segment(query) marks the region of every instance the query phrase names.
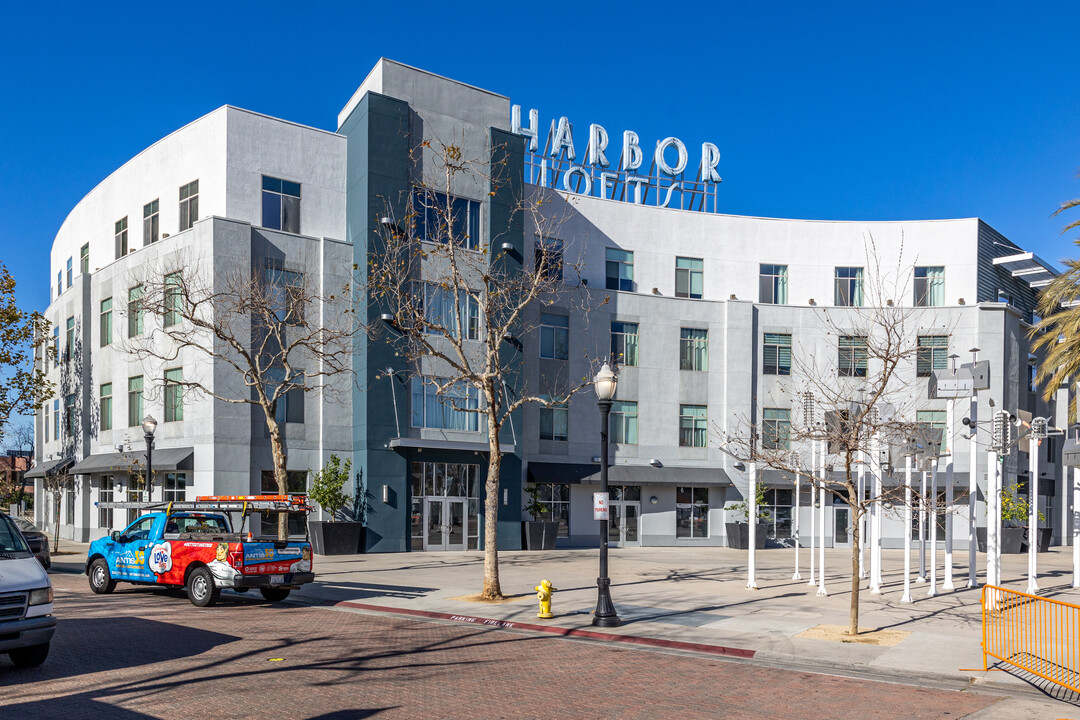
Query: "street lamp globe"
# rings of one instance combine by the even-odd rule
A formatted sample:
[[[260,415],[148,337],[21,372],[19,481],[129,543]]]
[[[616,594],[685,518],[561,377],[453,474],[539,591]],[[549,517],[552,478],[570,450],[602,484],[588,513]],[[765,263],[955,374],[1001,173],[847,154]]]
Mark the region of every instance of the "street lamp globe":
[[[616,392],[617,377],[606,362],[605,362],[600,370],[596,375],[594,379],[595,389],[599,400],[612,400]]]
[[[142,427],[146,435],[153,436],[156,430],[158,423],[151,415],[147,415],[142,422]]]

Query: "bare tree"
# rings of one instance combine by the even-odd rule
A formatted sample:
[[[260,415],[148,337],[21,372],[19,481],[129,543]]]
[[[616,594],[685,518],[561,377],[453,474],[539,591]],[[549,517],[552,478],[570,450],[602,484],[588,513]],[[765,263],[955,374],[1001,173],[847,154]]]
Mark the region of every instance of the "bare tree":
[[[780,385],[780,394],[792,404],[790,427],[747,418],[736,419],[735,430],[726,436],[723,446],[733,457],[776,470],[793,483],[798,476],[838,498],[851,509],[852,523],[849,635],[859,633],[860,551],[860,521],[875,505],[906,502],[896,487],[871,488],[860,497],[858,477],[860,463],[868,463],[872,475],[883,476],[882,465],[898,465],[899,458],[927,439],[926,428],[915,422],[921,402],[914,394],[919,332],[943,325],[929,311],[900,306],[896,299],[908,296],[912,268],[902,265],[882,271],[871,237],[868,247],[867,277],[860,291],[863,299],[847,307],[816,310],[822,334],[836,342],[835,354],[823,359],[811,351],[795,352],[790,377]],[[824,443],[829,460],[811,463],[803,450],[815,443]],[[947,335],[950,328],[941,327],[940,333]]]
[[[403,359],[407,376],[429,385],[443,407],[476,418],[474,429],[487,431],[488,459],[484,506],[484,567],[482,599],[502,598],[498,567],[497,516],[502,455],[499,436],[512,413],[531,402],[551,407],[565,402],[589,381],[561,378],[542,390],[527,387],[522,371],[522,339],[538,330],[539,308],[552,305],[585,307],[590,304],[577,279],[581,263],[567,257],[558,231],[566,216],[559,197],[526,190],[507,162],[505,147],[486,147],[472,154],[464,138],[451,143],[434,140],[422,143],[414,152],[415,183],[407,198],[386,198],[386,212],[369,267],[359,269],[376,318],[383,314],[393,317],[390,341]],[[482,238],[462,197],[481,195],[507,200],[508,220]],[[518,249],[515,238],[524,238],[525,248]]]
[[[275,264],[208,268],[186,258],[155,268],[132,280],[138,291],[126,311],[129,327],[140,326],[122,341],[123,347],[154,371],[186,358],[183,373],[162,374],[153,387],[164,396],[167,416],[181,394],[205,395],[225,403],[254,406],[262,415],[269,433],[275,481],[279,494],[288,492],[285,439],[277,408],[292,393],[316,393],[330,398],[350,390],[352,343],[356,330],[348,283],[339,288],[321,286],[319,277],[288,270]],[[287,513],[278,514],[278,539],[287,538]]]

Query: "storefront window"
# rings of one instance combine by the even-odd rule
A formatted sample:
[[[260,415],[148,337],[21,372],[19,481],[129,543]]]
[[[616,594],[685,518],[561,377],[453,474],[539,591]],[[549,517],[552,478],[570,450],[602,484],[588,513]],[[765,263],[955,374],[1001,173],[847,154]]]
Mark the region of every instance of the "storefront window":
[[[676,538],[706,538],[709,534],[709,521],[708,489],[703,487],[677,487],[676,492]]]
[[[766,537],[771,539],[790,538],[792,533],[792,509],[794,493],[792,489],[768,489],[765,496],[765,509],[769,512],[765,522],[767,526]]]

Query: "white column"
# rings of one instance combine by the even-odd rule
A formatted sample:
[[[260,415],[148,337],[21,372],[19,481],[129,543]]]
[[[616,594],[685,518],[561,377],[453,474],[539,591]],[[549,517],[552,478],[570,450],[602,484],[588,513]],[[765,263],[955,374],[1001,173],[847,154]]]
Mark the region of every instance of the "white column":
[[[930,496],[929,529],[930,540],[929,545],[929,564],[930,570],[929,581],[930,585],[927,595],[932,597],[937,595],[936,551],[937,535],[937,494],[936,490],[937,482],[938,459],[936,455],[932,460]]]
[[[921,584],[926,582],[926,574],[925,570],[926,560],[926,516],[927,505],[926,501],[927,485],[927,471],[924,470],[920,472],[920,502],[918,527],[919,549],[919,573],[915,582]]]
[[[865,529],[865,513],[860,512],[858,517],[859,541],[858,553],[859,573],[860,580],[866,577],[866,572],[864,564],[864,550],[867,540]],[[865,484],[865,463],[860,463],[858,468],[857,481],[857,491],[860,508],[863,501]]]
[[[758,589],[756,582],[756,529],[757,511],[756,500],[757,470],[755,462],[750,462],[748,475],[749,483],[749,488],[747,500],[748,514],[748,578],[746,588],[751,589]]]
[[[948,448],[948,453],[946,463],[946,492],[944,518],[945,524],[945,553],[943,590],[954,590],[953,577],[953,540],[954,534],[953,521],[954,499],[954,465],[956,441],[955,422],[955,412],[956,400],[951,398],[947,402],[947,413],[946,428]]]
[[[824,596],[828,595],[825,583],[825,560],[826,514],[826,485],[824,481],[826,477],[825,463],[826,457],[826,442],[822,439],[819,453],[820,475],[823,481],[820,488],[819,533],[819,541],[818,584],[817,595]]]
[[[1040,441],[1032,436],[1029,440],[1029,473],[1028,492],[1029,502],[1028,535],[1028,583],[1026,592],[1030,594],[1037,593],[1039,589],[1037,581],[1037,553],[1039,537],[1038,516],[1039,494],[1038,496],[1039,480],[1038,476]]]
[[[987,527],[986,584],[1000,586],[1000,526],[1001,470],[997,452],[992,450],[987,453]]]
[[[1072,587],[1076,588],[1080,588],[1080,467],[1073,467],[1073,489],[1072,496],[1073,502],[1072,515],[1073,575]]]
[[[909,453],[906,458],[905,479],[905,522],[904,543],[904,585],[901,603],[908,603],[912,602],[910,591],[911,559],[911,545],[910,530],[912,522],[912,509],[911,505],[912,499],[911,486],[912,464],[912,457]]]
[[[814,479],[817,474],[817,443],[814,439],[811,443],[811,474],[810,491],[811,495],[810,512],[811,525],[810,534],[810,568],[808,586],[812,586],[816,585],[815,565],[816,561],[815,552],[817,531],[816,530],[816,512],[814,506],[816,495],[816,482]]]
[[[977,421],[978,409],[978,397],[977,392],[973,391],[969,412],[970,425],[969,446],[969,498],[968,527],[969,559],[968,588],[977,588],[977,536],[976,501],[978,492],[977,479],[978,457]],[[988,482],[987,495],[989,494],[989,484]]]
[[[882,487],[882,470],[880,458],[880,439],[877,433],[871,438],[869,463],[872,483],[873,512],[869,523],[870,527],[869,531],[871,543],[870,550],[870,574],[869,589],[872,594],[880,594],[882,580],[880,547],[881,541],[881,527],[882,509],[881,505]]]
[[[794,580],[801,580],[801,575],[799,569],[799,549],[800,541],[799,514],[800,504],[800,482],[801,476],[796,472],[792,524],[792,530],[794,549],[794,572],[792,578]]]

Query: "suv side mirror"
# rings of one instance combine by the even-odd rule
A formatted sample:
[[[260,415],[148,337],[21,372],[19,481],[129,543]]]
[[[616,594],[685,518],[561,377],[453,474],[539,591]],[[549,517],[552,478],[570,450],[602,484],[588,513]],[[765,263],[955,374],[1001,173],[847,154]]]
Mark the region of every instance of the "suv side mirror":
[[[114,531],[110,535],[111,539],[115,542],[120,542],[122,537],[120,531]]]

